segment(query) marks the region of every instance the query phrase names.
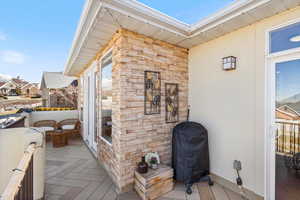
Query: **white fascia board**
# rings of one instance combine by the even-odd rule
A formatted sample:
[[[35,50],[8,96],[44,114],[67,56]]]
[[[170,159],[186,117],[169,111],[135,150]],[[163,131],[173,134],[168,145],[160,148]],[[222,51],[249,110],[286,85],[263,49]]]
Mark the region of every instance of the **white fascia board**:
[[[188,35],[183,32],[187,32],[188,34],[188,29],[183,29],[176,27],[178,26],[171,25],[178,28],[177,29],[177,30],[167,27],[167,24],[161,23],[160,24],[153,21],[153,20],[145,18],[146,17],[136,15],[130,12],[123,9],[119,9],[119,8],[114,6],[110,4],[104,4],[104,8],[105,7],[109,9],[114,10],[124,15],[126,15],[138,20],[146,24],[149,24],[155,26],[159,28],[184,37],[188,37]]]
[[[189,32],[191,28],[191,25],[181,21],[177,19],[159,11],[148,6],[136,0],[121,0],[123,1],[117,0],[105,0],[103,1],[107,3],[107,5],[119,5],[120,8],[124,8],[125,7],[133,9],[151,17],[155,18],[163,22],[178,28],[184,31]]]
[[[103,10],[110,9],[134,18],[143,23],[152,25],[169,32],[180,36],[184,38],[184,40],[190,40],[199,35],[205,32],[237,17],[247,12],[274,0],[238,0],[216,13],[192,25],[187,24],[165,14],[141,3],[135,0],[87,0],[76,32],[65,68],[64,74],[69,75],[74,75],[71,71],[75,63],[84,43],[94,24],[98,15]]]
[[[222,10],[202,20],[194,25],[193,25],[191,33],[193,34],[189,37],[193,37],[197,35],[215,27],[228,21],[245,13],[271,1],[272,0],[258,0],[260,1],[254,0],[241,0],[236,2],[235,2]]]
[[[238,0],[240,1],[235,1],[224,8],[213,14],[208,16],[192,25],[192,30],[190,31],[194,31],[197,29],[215,21],[220,18],[225,16],[250,3],[256,1],[254,0]]]
[[[88,22],[87,21],[88,16],[90,13],[91,8],[95,0],[86,0],[86,2],[84,6],[82,14],[80,18],[78,27],[77,27],[70,51],[68,57],[67,62],[65,66],[64,74],[68,74],[73,63],[70,62],[74,62],[74,59],[72,59],[76,56],[74,54],[76,49],[78,49],[78,43],[81,39],[84,25]]]

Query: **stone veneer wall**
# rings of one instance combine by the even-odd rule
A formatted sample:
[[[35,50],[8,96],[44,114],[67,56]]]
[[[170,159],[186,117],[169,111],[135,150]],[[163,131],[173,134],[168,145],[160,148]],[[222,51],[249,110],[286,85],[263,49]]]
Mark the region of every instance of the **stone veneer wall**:
[[[188,98],[188,50],[157,40],[135,33],[122,29],[117,32],[109,43],[97,54],[95,58],[100,63],[100,59],[107,51],[112,50],[113,80],[113,96],[112,117],[113,123],[112,146],[99,137],[99,142],[98,153],[100,161],[109,173],[118,187],[120,191],[126,191],[130,189],[134,181],[134,171],[142,156],[149,152],[157,151],[159,154],[163,163],[171,164],[171,131],[175,124],[165,122],[165,83],[179,83],[179,117],[181,122],[187,118]],[[144,115],[144,70],[157,71],[161,73],[161,114],[148,115]],[[101,135],[101,116],[98,123],[99,133]],[[98,95],[101,96],[101,90]],[[101,110],[99,105],[99,111]]]
[[[136,165],[146,153],[155,151],[159,153],[162,163],[171,164],[171,131],[175,124],[165,122],[165,83],[179,83],[179,115],[180,121],[186,120],[188,104],[188,50],[183,48],[179,47],[135,33],[125,30],[121,30],[120,33],[120,64],[121,70],[117,73],[120,73],[120,91],[114,91],[120,93],[120,112],[117,119],[121,132],[113,137],[119,141],[119,152],[118,157],[119,161],[120,179],[119,186],[123,191],[134,182],[134,172]],[[144,70],[157,71],[161,73],[161,114],[148,115],[144,115]]]

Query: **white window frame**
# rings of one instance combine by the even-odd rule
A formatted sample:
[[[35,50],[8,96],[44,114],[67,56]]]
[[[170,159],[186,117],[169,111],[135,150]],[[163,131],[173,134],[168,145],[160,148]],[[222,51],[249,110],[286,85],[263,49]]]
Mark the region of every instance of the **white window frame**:
[[[265,52],[266,58],[270,58],[277,57],[281,56],[286,55],[300,51],[300,47],[290,49],[277,52],[273,53],[270,53],[270,33],[275,30],[289,26],[298,23],[300,23],[300,18],[298,18],[296,19],[290,20],[286,22],[276,26],[274,26],[266,31],[265,36],[266,34],[266,47]]]
[[[80,78],[80,87],[79,85],[80,89],[80,93],[78,93],[78,98],[80,98],[80,103],[81,105],[78,104],[78,109],[80,109],[79,112],[79,118],[81,123],[83,124],[84,118],[84,112],[83,114],[84,106],[84,100],[85,102],[83,91],[81,90],[84,90],[85,85],[84,84],[84,75],[81,75]],[[82,94],[83,96],[81,96]]]

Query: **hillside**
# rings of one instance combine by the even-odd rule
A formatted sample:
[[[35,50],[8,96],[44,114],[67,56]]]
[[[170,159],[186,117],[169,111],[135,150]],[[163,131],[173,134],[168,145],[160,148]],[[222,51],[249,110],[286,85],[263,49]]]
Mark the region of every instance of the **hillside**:
[[[284,105],[287,105],[299,113],[300,113],[300,93],[295,95],[294,95],[283,100],[278,102],[276,102],[276,106],[277,108]]]
[[[296,103],[300,101],[300,93],[295,95],[294,95],[285,99],[279,102],[282,104],[292,103]]]

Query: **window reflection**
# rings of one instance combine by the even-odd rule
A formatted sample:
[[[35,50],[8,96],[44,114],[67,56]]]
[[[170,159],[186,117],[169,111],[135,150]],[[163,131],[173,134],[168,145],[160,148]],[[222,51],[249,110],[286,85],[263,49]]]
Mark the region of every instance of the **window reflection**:
[[[270,53],[273,53],[291,49],[294,48],[300,47],[300,39],[299,41],[300,35],[300,23],[296,23],[270,32]]]
[[[112,60],[110,55],[108,58],[104,58],[102,62],[101,79],[101,103],[102,129],[102,137],[104,138],[109,142],[113,141],[112,140]]]

